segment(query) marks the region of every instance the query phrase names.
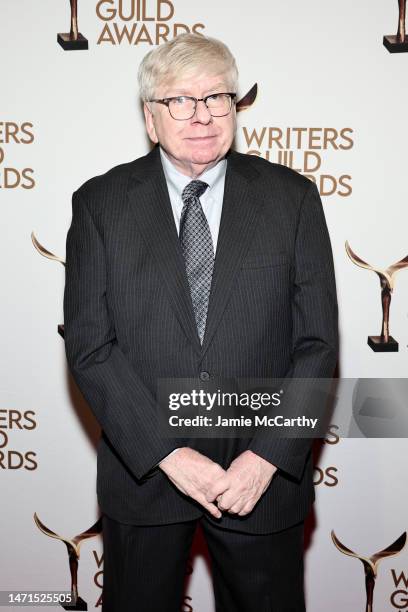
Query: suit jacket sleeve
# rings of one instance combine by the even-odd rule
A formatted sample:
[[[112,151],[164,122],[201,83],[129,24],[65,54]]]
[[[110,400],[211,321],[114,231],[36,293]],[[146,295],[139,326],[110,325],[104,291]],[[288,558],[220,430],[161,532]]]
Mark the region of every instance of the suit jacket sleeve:
[[[338,328],[337,321],[338,313],[334,269],[330,240],[320,197],[315,184],[311,183],[306,192],[300,207],[295,241],[291,306],[292,312],[292,363],[284,381],[289,393],[283,396],[282,412],[285,416],[285,400],[291,417],[300,416],[307,413],[313,400],[312,384],[302,385],[302,379],[317,379],[318,387],[327,391],[336,365],[338,352]],[[297,479],[301,478],[307,457],[312,446],[313,438],[273,438],[267,427],[258,429],[248,448],[268,461]]]
[[[183,440],[174,441],[160,436],[156,418],[156,401],[118,345],[113,322],[106,296],[106,268],[104,244],[85,201],[78,190],[72,197],[72,221],[67,235],[66,248],[66,275],[64,297],[64,313],[65,347],[68,364],[74,378],[105,434],[120,457],[137,479],[142,478],[176,447],[183,446]]]

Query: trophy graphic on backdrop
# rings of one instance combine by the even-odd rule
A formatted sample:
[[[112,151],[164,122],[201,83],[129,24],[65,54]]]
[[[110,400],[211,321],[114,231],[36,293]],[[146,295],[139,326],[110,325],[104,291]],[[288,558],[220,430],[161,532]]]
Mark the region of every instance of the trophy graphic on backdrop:
[[[34,520],[40,530],[46,535],[64,542],[67,547],[71,579],[71,587],[72,603],[65,605],[61,604],[64,609],[76,611],[84,611],[88,610],[87,603],[78,595],[78,561],[80,557],[79,549],[83,540],[94,537],[100,534],[102,530],[102,522],[100,518],[90,529],[70,539],[58,535],[49,529],[41,522],[36,513],[34,513]]]
[[[55,255],[49,251],[39,243],[35,236],[34,232],[31,232],[31,238],[33,243],[35,247],[40,254],[45,257],[59,262],[65,267],[65,260],[60,257]],[[58,328],[58,332],[64,339],[64,325],[59,323]]]
[[[256,82],[250,89],[236,104],[236,108],[237,112],[240,112],[249,109],[254,103],[257,97],[258,91],[258,86]]]
[[[349,556],[357,558],[363,563],[365,574],[366,595],[367,595],[365,612],[373,612],[373,596],[379,561],[385,558],[399,554],[405,546],[407,539],[407,533],[405,532],[394,542],[389,546],[383,550],[376,553],[369,557],[365,557],[357,554],[342,544],[335,535],[334,530],[332,530],[331,533],[332,540],[339,551]]]
[[[71,10],[71,25],[69,33],[59,33],[57,36],[57,40],[58,42],[64,50],[84,50],[88,49],[88,41],[78,30],[78,17],[77,4],[78,0],[70,0]]]
[[[381,291],[381,299],[383,316],[381,332],[380,336],[368,336],[368,345],[376,352],[398,352],[398,343],[389,333],[389,312],[391,300],[391,295],[394,288],[394,277],[397,271],[408,267],[408,255],[398,262],[391,265],[385,270],[379,270],[370,265],[357,256],[352,250],[347,240],[345,246],[347,254],[356,265],[372,271],[376,272],[380,279]]]
[[[406,34],[406,28],[405,24],[406,16],[406,0],[398,0],[399,8],[399,13],[398,30],[396,35],[385,35],[383,38],[383,44],[387,49],[391,53],[395,53],[408,52],[408,37]]]

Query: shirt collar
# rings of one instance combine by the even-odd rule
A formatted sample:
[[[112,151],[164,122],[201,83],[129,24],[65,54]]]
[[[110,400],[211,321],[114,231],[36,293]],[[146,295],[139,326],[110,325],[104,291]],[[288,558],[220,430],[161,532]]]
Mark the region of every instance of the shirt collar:
[[[160,150],[161,159],[166,179],[181,196],[181,194],[185,186],[193,180],[192,178],[185,175],[180,172],[169,159],[161,147]],[[227,160],[223,157],[216,165],[202,173],[199,177],[199,180],[206,182],[209,186],[209,191],[225,176]]]

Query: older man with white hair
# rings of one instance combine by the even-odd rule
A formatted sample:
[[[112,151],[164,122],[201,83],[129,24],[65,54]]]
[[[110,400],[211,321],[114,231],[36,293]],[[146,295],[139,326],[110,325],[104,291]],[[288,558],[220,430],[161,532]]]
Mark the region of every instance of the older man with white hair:
[[[149,52],[139,68],[139,85],[148,135],[156,146],[149,154],[87,181],[73,195],[73,218],[67,237],[66,282],[64,298],[66,352],[70,370],[103,429],[98,449],[97,497],[103,514],[104,560],[103,612],[178,612],[181,608],[186,564],[195,529],[200,522],[210,552],[217,612],[305,611],[303,588],[303,523],[314,500],[310,439],[272,437],[267,428],[248,437],[170,438],[163,435],[157,422],[158,382],[162,379],[194,379],[203,387],[217,379],[266,378],[331,378],[337,360],[337,306],[331,246],[319,195],[314,184],[288,168],[230,150],[236,130],[237,68],[230,50],[217,39],[185,33]]]

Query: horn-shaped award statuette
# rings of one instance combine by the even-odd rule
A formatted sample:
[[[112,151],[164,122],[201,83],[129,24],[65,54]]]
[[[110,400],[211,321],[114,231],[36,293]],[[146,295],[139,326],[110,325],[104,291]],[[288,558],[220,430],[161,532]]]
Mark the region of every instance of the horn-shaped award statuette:
[[[65,605],[61,604],[64,609],[76,611],[88,611],[87,603],[78,595],[78,561],[80,557],[80,546],[83,540],[91,538],[100,534],[102,530],[102,522],[100,518],[92,527],[78,535],[70,539],[58,535],[49,529],[41,522],[36,513],[34,513],[34,519],[39,529],[46,535],[64,542],[67,548],[71,578],[71,585],[72,603]]]
[[[64,266],[65,266],[65,260],[60,257],[55,255],[49,251],[43,246],[40,244],[35,235],[32,231],[31,236],[31,237],[33,244],[39,253],[45,257],[59,262]]]
[[[405,546],[407,539],[407,533],[405,532],[389,546],[383,550],[376,553],[369,557],[365,557],[357,554],[340,542],[332,529],[331,536],[333,541],[338,550],[344,554],[359,559],[363,564],[365,573],[366,599],[366,605],[365,612],[373,612],[373,596],[376,577],[377,577],[378,565],[382,559],[399,554]]]
[[[31,238],[33,243],[37,251],[43,256],[49,259],[57,261],[61,263],[65,268],[65,263],[64,259],[60,257],[55,255],[49,251],[43,246],[39,242],[35,236],[34,232],[31,232]],[[58,332],[64,339],[64,325],[59,323],[58,328]]]
[[[395,53],[408,52],[408,37],[406,34],[406,28],[405,24],[406,18],[406,0],[398,0],[399,8],[399,13],[398,30],[396,35],[387,35],[383,37],[383,43],[384,45],[390,53]]]
[[[237,102],[236,107],[237,112],[246,110],[252,106],[256,100],[258,91],[258,86],[256,82],[247,93]]]
[[[71,12],[71,25],[69,33],[59,33],[57,36],[57,40],[58,42],[64,50],[84,50],[88,49],[88,41],[78,30],[78,13],[77,6],[78,0],[70,0]]]
[[[398,343],[389,333],[389,313],[392,293],[394,288],[394,278],[397,271],[408,267],[408,255],[401,260],[391,265],[385,270],[380,270],[375,268],[364,261],[353,252],[347,240],[345,246],[347,253],[352,262],[358,266],[375,272],[380,277],[381,293],[381,299],[383,316],[381,332],[380,336],[368,336],[368,345],[376,352],[394,352],[398,351]]]

